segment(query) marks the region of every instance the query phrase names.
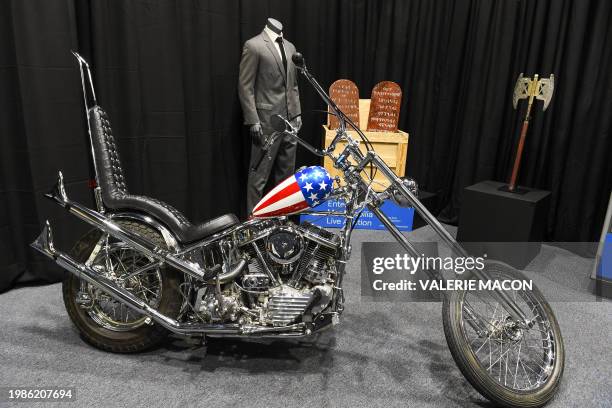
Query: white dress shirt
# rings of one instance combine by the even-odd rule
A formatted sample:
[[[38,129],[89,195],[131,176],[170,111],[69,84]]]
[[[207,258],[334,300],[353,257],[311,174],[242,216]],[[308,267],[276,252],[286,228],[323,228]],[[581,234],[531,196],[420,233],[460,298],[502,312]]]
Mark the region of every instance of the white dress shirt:
[[[279,43],[276,41],[278,37],[283,38],[282,31],[279,35],[272,30],[266,26],[265,26],[264,30],[270,39],[273,43],[278,54],[282,61],[282,55]]]

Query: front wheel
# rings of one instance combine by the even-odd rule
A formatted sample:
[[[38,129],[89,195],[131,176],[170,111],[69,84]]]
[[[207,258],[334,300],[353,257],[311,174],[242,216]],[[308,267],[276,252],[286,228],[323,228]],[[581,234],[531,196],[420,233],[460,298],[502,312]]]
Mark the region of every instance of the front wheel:
[[[443,319],[445,335],[453,358],[467,380],[486,398],[505,407],[542,407],[552,398],[559,385],[564,369],[564,347],[559,326],[551,308],[534,284],[532,290],[515,290],[507,292],[533,323],[530,328],[522,327],[512,319],[500,304],[493,291],[456,291],[445,298],[443,305]],[[522,274],[505,264],[489,264],[486,271],[492,281],[513,280],[529,280]]]

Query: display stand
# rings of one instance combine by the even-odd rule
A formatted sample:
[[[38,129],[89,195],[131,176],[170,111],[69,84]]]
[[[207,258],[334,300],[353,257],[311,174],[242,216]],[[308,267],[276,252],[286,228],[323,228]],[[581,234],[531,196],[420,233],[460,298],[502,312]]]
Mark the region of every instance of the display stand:
[[[590,277],[596,281],[595,288],[596,295],[605,297],[612,298],[612,193],[611,193],[607,212],[605,218],[600,240],[594,264],[594,269]]]
[[[424,206],[431,212],[435,215],[439,210],[439,195],[430,192],[419,190],[419,199]],[[413,230],[428,225],[426,221],[417,213],[415,211],[412,227]]]
[[[394,132],[368,131],[364,130],[367,126],[370,99],[359,99],[359,112],[360,121],[359,126],[368,139],[373,145],[375,150],[394,171],[397,175],[401,177],[405,175],[406,160],[407,154],[409,137],[408,133],[399,130]],[[375,191],[381,191],[388,187],[389,183],[382,173],[378,172],[374,179],[375,183],[373,187]],[[328,125],[323,125],[324,135],[324,147],[327,148],[336,135],[336,130],[328,128]],[[333,177],[340,174],[334,166],[330,158],[324,158],[324,166],[329,173]],[[355,139],[360,140],[355,130],[347,129],[350,136]],[[346,142],[341,142],[336,146],[338,151],[344,147]],[[367,148],[362,143],[359,148],[365,153]],[[370,167],[366,167],[365,171],[368,172]]]
[[[482,256],[485,252],[488,258],[502,261],[522,270],[540,252],[541,244],[544,238],[550,199],[550,191],[522,188],[528,191],[523,194],[516,194],[500,190],[504,183],[492,181],[485,181],[465,188],[463,198],[463,202],[460,214],[457,240],[463,243],[467,250],[475,255]],[[502,245],[498,243],[512,243],[507,245]]]

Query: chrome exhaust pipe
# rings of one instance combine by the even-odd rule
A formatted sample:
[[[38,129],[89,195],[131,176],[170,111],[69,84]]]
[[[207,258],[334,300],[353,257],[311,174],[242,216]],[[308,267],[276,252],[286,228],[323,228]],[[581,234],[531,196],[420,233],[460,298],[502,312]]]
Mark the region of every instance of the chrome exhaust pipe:
[[[177,269],[197,279],[209,280],[215,277],[218,272],[217,270],[204,270],[198,264],[187,261],[173,254],[172,252],[158,246],[146,239],[125,229],[102,214],[70,200],[66,193],[62,173],[59,172],[58,179],[56,184],[50,193],[44,195],[51,199],[71,213],[87,223],[107,233],[111,236],[125,243],[133,249],[143,253],[159,261],[164,262]]]
[[[130,292],[118,286],[114,282],[100,274],[90,267],[78,262],[68,255],[54,248],[51,228],[48,220],[39,237],[30,246],[53,260],[60,266],[73,274],[78,278],[85,281],[103,291],[115,299],[140,313],[144,314],[163,327],[175,333],[183,335],[202,334],[227,334],[234,335],[243,333],[240,326],[236,324],[227,325],[207,324],[181,323],[161,313]]]
[[[280,336],[292,335],[299,336],[305,334],[305,327],[302,323],[284,327],[264,327],[248,325],[230,324],[216,324],[182,323],[165,315],[149,305],[144,301],[125,289],[117,285],[111,280],[103,276],[92,268],[75,260],[70,256],[55,249],[51,226],[47,220],[41,233],[30,246],[44,255],[52,259],[60,266],[80,279],[103,291],[118,301],[123,303],[137,312],[143,314],[170,331],[180,335],[198,335],[235,336],[249,336],[254,337],[275,335]]]

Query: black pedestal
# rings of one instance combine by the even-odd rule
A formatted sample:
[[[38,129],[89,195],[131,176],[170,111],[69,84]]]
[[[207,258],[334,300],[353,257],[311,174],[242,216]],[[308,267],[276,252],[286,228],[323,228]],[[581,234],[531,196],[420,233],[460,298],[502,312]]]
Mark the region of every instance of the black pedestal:
[[[522,269],[540,252],[541,244],[544,238],[547,216],[549,208],[550,192],[536,189],[523,188],[529,191],[519,194],[499,190],[506,184],[493,181],[484,181],[468,187],[464,190],[463,203],[461,208],[457,236],[457,240],[463,243],[470,252],[481,257],[485,252],[489,259],[496,259],[507,263],[517,268]],[[506,245],[493,243],[510,243]]]
[[[435,215],[438,210],[438,195],[425,191],[420,190],[418,199],[424,204],[427,209]],[[420,215],[415,211],[412,230],[414,230],[421,227],[426,225],[426,223]]]

